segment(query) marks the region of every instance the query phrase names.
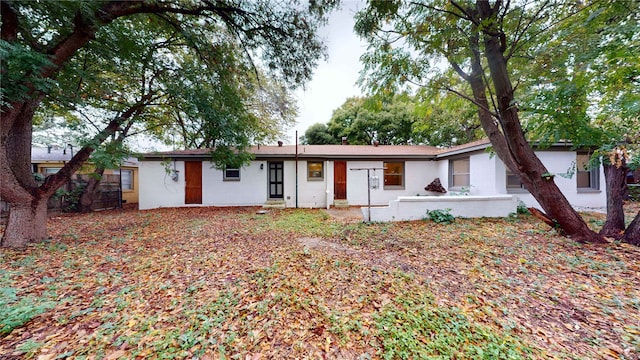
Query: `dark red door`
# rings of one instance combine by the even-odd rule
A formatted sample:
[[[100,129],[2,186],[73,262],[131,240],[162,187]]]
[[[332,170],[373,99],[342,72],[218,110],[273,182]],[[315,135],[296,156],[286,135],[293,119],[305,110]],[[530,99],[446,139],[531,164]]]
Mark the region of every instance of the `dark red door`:
[[[202,161],[185,161],[185,204],[202,204]]]
[[[347,176],[346,161],[334,161],[334,200],[347,200]]]

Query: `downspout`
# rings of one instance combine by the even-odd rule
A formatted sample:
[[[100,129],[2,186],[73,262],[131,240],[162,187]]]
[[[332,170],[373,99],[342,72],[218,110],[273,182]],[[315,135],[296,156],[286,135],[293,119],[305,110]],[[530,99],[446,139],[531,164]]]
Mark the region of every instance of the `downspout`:
[[[325,172],[324,180],[325,184],[325,201],[326,209],[330,209],[329,195],[330,193],[328,187],[329,182],[327,174],[328,174],[328,172],[329,160],[325,160],[324,170]]]
[[[299,184],[298,177],[298,132],[296,129],[295,134],[295,208],[298,208],[298,188]]]

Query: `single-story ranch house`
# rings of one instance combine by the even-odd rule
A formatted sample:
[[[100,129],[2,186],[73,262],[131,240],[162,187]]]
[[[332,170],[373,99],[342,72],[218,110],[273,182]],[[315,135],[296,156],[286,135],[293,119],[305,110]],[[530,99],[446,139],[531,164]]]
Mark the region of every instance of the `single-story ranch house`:
[[[140,189],[139,194],[139,209],[190,206],[244,206],[273,205],[283,207],[325,208],[340,206],[387,206],[396,201],[415,201],[417,196],[426,196],[425,187],[437,177],[449,192],[438,201],[457,201],[452,195],[466,196],[467,200],[493,197],[514,199],[511,205],[514,209],[518,199],[528,206],[540,206],[522,186],[518,178],[509,172],[501,161],[489,151],[490,144],[486,139],[450,148],[412,145],[400,146],[368,145],[302,145],[254,146],[251,150],[255,157],[251,163],[241,168],[215,169],[209,159],[209,149],[183,150],[145,154],[139,162]],[[573,206],[577,208],[605,209],[606,205],[603,168],[584,169],[590,155],[586,152],[574,151],[569,144],[556,144],[546,149],[536,152],[551,173],[565,175],[555,177],[555,181]],[[492,216],[490,203],[486,203],[483,216]],[[369,192],[368,172],[374,185]],[[436,206],[442,209],[452,207],[443,203]]]

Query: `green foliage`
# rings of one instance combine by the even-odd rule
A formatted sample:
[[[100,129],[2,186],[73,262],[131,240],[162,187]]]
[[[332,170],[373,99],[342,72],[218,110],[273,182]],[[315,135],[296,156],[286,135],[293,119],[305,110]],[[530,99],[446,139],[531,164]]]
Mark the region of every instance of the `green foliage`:
[[[27,341],[21,344],[16,347],[16,350],[22,353],[23,357],[24,355],[26,359],[34,357],[44,345],[44,344],[36,341],[32,339],[28,339]]]
[[[518,202],[517,209],[517,214],[528,215],[532,214],[531,213],[525,203],[519,200]]]
[[[300,138],[301,143],[305,145],[313,145],[334,144],[338,144],[342,141],[333,136],[328,130],[327,125],[320,123],[316,123],[311,125]]]
[[[215,163],[237,161],[229,158],[229,149],[242,154],[252,142],[260,142],[275,138],[294,120],[297,109],[289,92],[310,79],[313,70],[327,50],[316,33],[338,3],[334,0],[315,1],[302,7],[297,0],[275,1],[192,1],[170,0],[133,2],[77,1],[30,1],[2,2],[2,40],[0,44],[2,87],[0,98],[2,116],[20,121],[10,121],[3,131],[10,136],[2,141],[2,151],[8,151],[3,143],[13,144],[12,149],[28,150],[33,136],[25,131],[54,117],[63,118],[62,126],[73,131],[65,135],[73,144],[83,144],[76,154],[90,153],[104,143],[122,143],[128,135],[147,132],[163,140],[176,136],[183,147],[227,148],[212,153],[222,155]],[[40,189],[48,195],[82,165],[82,160],[67,163],[66,168]],[[15,161],[1,171],[0,177],[30,176],[28,161]],[[35,194],[36,190],[25,185],[25,193]],[[16,183],[33,184],[26,179],[15,179]],[[19,159],[28,159],[28,154],[14,154]],[[117,155],[105,148],[104,154],[112,154],[118,160]],[[96,155],[96,161],[106,162],[100,155]]]
[[[294,232],[304,236],[330,238],[339,232],[338,227],[334,224],[326,213],[320,213],[315,211],[303,210],[284,210],[287,215],[283,217],[279,216],[265,224],[271,229],[285,229],[290,232]]]
[[[518,340],[503,334],[497,334],[489,328],[472,324],[466,316],[454,309],[446,309],[440,308],[434,303],[433,298],[422,295],[405,294],[395,299],[381,310],[375,317],[378,335],[382,340],[382,348],[379,354],[385,359],[449,358],[490,359],[526,359],[531,351]]]
[[[439,92],[452,92],[474,102],[479,98],[466,84],[472,71],[471,64],[477,59],[484,68],[477,76],[483,76],[486,88],[482,90],[493,108],[497,106],[496,92],[487,65],[470,41],[497,26],[504,35],[503,51],[508,60],[509,76],[516,87],[515,98],[529,139],[536,141],[543,147],[558,141],[571,140],[574,146],[595,146],[622,141],[628,136],[635,139],[639,125],[640,93],[640,44],[637,35],[640,31],[640,22],[637,17],[640,3],[621,0],[595,3],[588,6],[572,2],[561,1],[539,2],[527,5],[513,2],[501,3],[500,18],[480,19],[477,27],[469,21],[469,14],[475,13],[476,0],[455,5],[446,1],[433,1],[430,6],[408,2],[372,2],[356,15],[356,30],[369,44],[369,51],[363,56],[364,68],[360,81],[371,93],[389,95],[419,83],[427,94],[424,113],[435,112],[434,121],[439,116],[451,117],[459,106],[445,106],[447,101]],[[458,115],[461,129],[478,130],[473,124],[463,125],[472,113],[464,111],[462,116]],[[453,130],[445,124],[423,124],[424,134],[442,125],[447,132]],[[563,19],[552,24],[547,19]],[[442,66],[445,61],[450,68]],[[463,13],[468,8],[473,10]]]
[[[484,130],[491,139],[498,155],[509,165],[525,161],[538,161],[535,154],[513,150],[513,146],[527,148],[525,141],[534,141],[542,148],[556,142],[569,140],[574,147],[598,148],[608,144],[639,143],[640,75],[640,39],[639,2],[622,0],[588,3],[558,0],[531,2],[489,2],[480,0],[459,2],[435,0],[428,3],[371,1],[356,16],[356,32],[369,43],[368,52],[361,57],[364,63],[360,83],[372,93],[387,97],[416,86],[453,93],[475,105]],[[565,231],[588,232],[584,223],[577,227],[568,225],[577,221],[568,211],[558,219]],[[518,175],[534,182],[541,181],[526,170]],[[543,199],[537,188],[530,189],[534,198]],[[562,204],[552,202],[542,206],[560,208]],[[552,180],[552,174],[544,174],[545,179]]]
[[[13,101],[21,101],[29,98],[30,85],[43,92],[50,91],[56,84],[50,79],[44,79],[38,76],[39,69],[50,64],[48,57],[44,54],[36,52],[21,44],[13,43],[0,39],[0,73],[2,84],[0,88],[0,105],[3,108]]]
[[[455,217],[450,213],[451,209],[436,209],[434,210],[427,210],[427,214],[430,219],[435,222],[441,224],[451,224],[455,221]]]
[[[640,201],[640,186],[636,185],[637,186],[630,186],[628,187],[629,191],[629,199],[633,201]]]
[[[568,20],[557,24],[552,32],[545,34],[533,57],[534,61],[527,64],[531,75],[524,81],[529,91],[523,92],[519,100],[525,104],[523,108],[527,129],[532,137],[541,141],[543,145],[562,140],[571,140],[575,146],[584,145],[600,147],[614,144],[636,136],[636,131],[639,127],[640,92],[637,87],[640,82],[640,64],[639,41],[636,35],[640,30],[640,23],[637,18],[638,2],[612,1],[587,7],[572,15]]]
[[[58,199],[63,199],[63,203],[62,211],[67,212],[73,212],[78,210],[78,206],[80,201],[80,198],[87,184],[83,183],[74,182],[73,188],[69,191],[64,188],[58,188],[51,198]]]
[[[420,120],[414,124],[413,131],[415,142],[435,146],[453,146],[477,140],[484,136],[477,114],[477,110],[471,102],[456,95],[442,90],[437,87],[421,88],[416,97],[416,111]],[[446,76],[454,76],[452,73]]]
[[[416,143],[413,127],[419,118],[415,110],[414,98],[404,95],[399,95],[386,100],[381,100],[374,97],[364,98],[356,97],[347,99],[343,105],[334,111],[332,117],[327,125],[327,131],[337,144],[345,136],[350,144],[359,145],[372,144],[374,140],[384,145],[395,145]]]
[[[0,337],[4,337],[13,330],[22,326],[36,316],[55,306],[55,302],[27,296],[19,297],[17,295],[16,289],[12,288],[0,288]]]

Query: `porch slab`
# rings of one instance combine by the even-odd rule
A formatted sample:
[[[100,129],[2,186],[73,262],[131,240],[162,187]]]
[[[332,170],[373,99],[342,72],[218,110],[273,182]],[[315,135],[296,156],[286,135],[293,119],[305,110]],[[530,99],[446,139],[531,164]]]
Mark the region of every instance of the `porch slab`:
[[[389,206],[381,207],[371,207],[371,221],[380,222],[398,221],[419,220],[428,218],[427,210],[443,210],[448,209],[453,216],[458,217],[470,218],[481,217],[506,217],[517,211],[517,197],[510,195],[495,195],[493,196],[404,196],[390,202]],[[364,219],[368,219],[369,211],[368,207],[361,207]]]

